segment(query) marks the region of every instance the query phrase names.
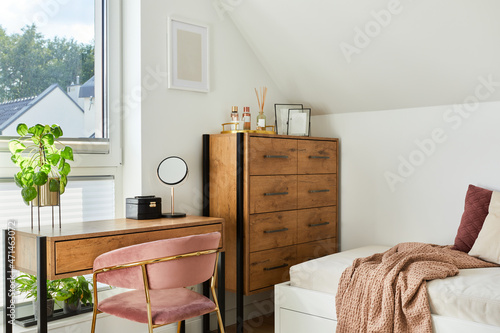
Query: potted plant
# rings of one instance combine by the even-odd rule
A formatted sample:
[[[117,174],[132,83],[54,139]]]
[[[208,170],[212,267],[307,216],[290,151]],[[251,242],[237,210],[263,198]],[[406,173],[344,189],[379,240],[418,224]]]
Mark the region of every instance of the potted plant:
[[[66,161],[73,161],[73,151],[71,147],[63,145],[56,140],[64,134],[61,127],[57,125],[44,125],[38,124],[28,128],[26,124],[22,123],[17,126],[17,132],[21,137],[18,139],[14,139],[9,142],[9,149],[12,155],[11,160],[22,170],[15,174],[14,178],[17,185],[22,188],[21,193],[23,199],[26,204],[38,197],[40,197],[32,203],[42,206],[59,205],[59,197],[56,193],[63,194],[67,183],[67,177],[71,170],[70,164]],[[60,144],[62,148],[58,150],[56,143]]]
[[[55,296],[56,301],[64,301],[63,310],[65,314],[67,313],[76,312],[80,311],[82,304],[86,305],[92,303],[92,293],[90,289],[92,283],[88,281],[85,277],[81,276],[66,278],[58,280],[59,282],[59,286]]]
[[[33,298],[33,302],[34,314],[36,320],[38,316],[36,302],[38,298],[37,295],[37,278],[35,275],[27,274],[23,274],[15,278],[16,286],[16,290],[21,293],[25,293],[27,298]],[[54,305],[54,298],[58,291],[59,285],[58,280],[51,281],[47,279],[47,314],[49,317],[53,315]]]

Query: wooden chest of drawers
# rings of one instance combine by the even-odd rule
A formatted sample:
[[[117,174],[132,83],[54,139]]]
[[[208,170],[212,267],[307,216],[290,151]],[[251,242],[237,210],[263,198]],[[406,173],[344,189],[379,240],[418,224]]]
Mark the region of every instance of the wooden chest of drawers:
[[[209,215],[225,218],[226,224],[226,289],[237,291],[239,282],[245,296],[268,289],[275,284],[288,280],[289,267],[303,261],[336,252],[338,247],[337,197],[338,143],[337,139],[239,133],[233,134],[205,135],[204,140],[205,188]]]

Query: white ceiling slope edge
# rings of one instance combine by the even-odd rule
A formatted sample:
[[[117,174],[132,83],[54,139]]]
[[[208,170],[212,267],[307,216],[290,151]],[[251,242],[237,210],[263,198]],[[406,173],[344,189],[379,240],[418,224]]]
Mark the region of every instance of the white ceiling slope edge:
[[[289,102],[299,102],[312,106],[314,115],[324,114],[409,108],[500,100],[500,1],[496,0],[327,0],[217,0],[222,6],[221,15],[229,15]]]

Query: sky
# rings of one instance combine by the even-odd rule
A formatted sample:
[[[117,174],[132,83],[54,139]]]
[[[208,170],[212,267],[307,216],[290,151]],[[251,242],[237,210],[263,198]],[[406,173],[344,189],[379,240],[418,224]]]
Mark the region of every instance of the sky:
[[[0,25],[6,30],[9,35],[13,33],[21,33],[21,27],[35,23],[37,27],[37,31],[43,34],[45,38],[61,37],[72,38],[81,43],[89,43],[93,41],[94,37],[94,0],[0,0]]]

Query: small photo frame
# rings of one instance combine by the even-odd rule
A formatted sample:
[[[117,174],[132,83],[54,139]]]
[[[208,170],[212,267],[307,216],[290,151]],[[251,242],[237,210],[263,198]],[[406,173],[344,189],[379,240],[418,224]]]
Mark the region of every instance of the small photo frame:
[[[168,65],[169,75],[168,88],[203,92],[209,92],[209,27],[205,25],[173,17],[168,17]]]
[[[283,135],[287,135],[288,133],[288,118],[289,110],[292,109],[301,109],[303,108],[303,104],[275,104],[275,124],[276,134]]]
[[[297,136],[310,136],[310,122],[311,108],[303,108],[301,109],[289,109],[288,118],[288,135]]]

